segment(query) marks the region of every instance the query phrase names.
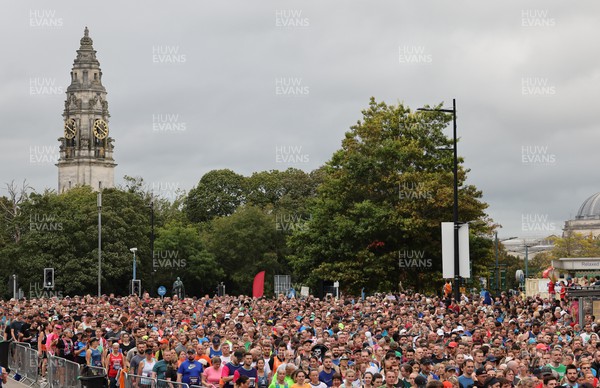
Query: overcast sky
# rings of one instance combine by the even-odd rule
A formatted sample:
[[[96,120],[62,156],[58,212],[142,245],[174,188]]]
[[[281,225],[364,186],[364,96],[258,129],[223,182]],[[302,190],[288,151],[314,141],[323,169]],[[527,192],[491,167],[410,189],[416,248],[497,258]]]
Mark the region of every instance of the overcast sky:
[[[0,70],[0,114],[2,135],[0,169],[1,182],[26,180],[38,191],[57,188],[57,169],[54,165],[63,128],[64,92],[84,28],[88,25],[101,66],[109,103],[111,136],[115,139],[116,183],[125,175],[140,176],[159,194],[170,196],[175,188],[190,190],[208,170],[228,168],[245,175],[257,171],[295,167],[310,171],[325,163],[339,146],[344,134],[360,117],[371,96],[389,103],[403,102],[414,108],[457,99],[459,150],[471,172],[467,181],[483,191],[489,215],[502,226],[500,237],[534,237],[561,232],[565,220],[574,217],[582,201],[600,190],[599,167],[600,35],[600,2],[594,1],[567,2],[563,1],[252,1],[125,1],[75,2],[71,1],[3,2],[0,6],[0,39],[2,51]]]

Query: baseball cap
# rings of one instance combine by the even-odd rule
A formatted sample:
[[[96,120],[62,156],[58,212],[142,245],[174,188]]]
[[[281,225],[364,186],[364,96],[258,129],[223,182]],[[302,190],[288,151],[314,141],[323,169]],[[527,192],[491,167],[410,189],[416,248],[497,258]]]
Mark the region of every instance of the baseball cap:
[[[195,349],[191,348],[187,350],[187,353],[190,354],[194,354],[196,353]]]
[[[542,376],[550,374],[553,372],[551,368],[547,366],[543,366],[545,367],[540,368],[540,373]]]
[[[485,375],[487,375],[487,372],[485,368],[478,368],[475,373],[476,373],[476,376]]]

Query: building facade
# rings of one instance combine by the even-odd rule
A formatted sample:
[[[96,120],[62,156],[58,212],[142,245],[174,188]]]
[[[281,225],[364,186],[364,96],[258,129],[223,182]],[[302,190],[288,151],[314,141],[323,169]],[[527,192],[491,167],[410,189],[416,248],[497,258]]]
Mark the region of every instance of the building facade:
[[[590,234],[595,238],[599,238],[600,234],[600,193],[596,193],[585,200],[580,207],[576,216],[575,219],[566,221],[563,231],[563,238],[575,233],[581,234],[588,237]]]
[[[97,191],[101,189],[114,187],[114,171],[116,164],[113,158],[113,139],[109,135],[109,118],[108,103],[106,99],[107,92],[102,83],[102,74],[99,62],[96,57],[96,52],[93,48],[93,43],[86,26],[71,73],[71,82],[66,91],[66,99],[63,113],[64,123],[64,129],[63,136],[59,138],[60,145],[57,165],[58,169],[58,193],[63,192],[77,186],[90,186]]]

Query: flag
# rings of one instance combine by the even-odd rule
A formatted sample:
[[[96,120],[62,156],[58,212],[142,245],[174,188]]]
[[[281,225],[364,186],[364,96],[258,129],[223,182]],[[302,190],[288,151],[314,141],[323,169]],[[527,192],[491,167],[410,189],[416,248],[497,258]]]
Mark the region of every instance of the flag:
[[[255,276],[253,284],[253,298],[259,298],[263,296],[264,292],[264,285],[265,271],[261,271]]]

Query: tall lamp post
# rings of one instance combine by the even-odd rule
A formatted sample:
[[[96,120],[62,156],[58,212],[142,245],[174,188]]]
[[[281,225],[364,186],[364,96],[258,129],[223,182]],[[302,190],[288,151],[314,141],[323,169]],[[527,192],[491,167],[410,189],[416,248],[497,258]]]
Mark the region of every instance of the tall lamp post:
[[[451,113],[453,118],[453,190],[454,194],[453,203],[454,244],[454,296],[456,301],[460,302],[460,277],[459,244],[459,229],[460,225],[458,219],[458,164],[457,141],[457,126],[456,103],[456,99],[453,99],[453,104],[452,109],[441,109],[419,108],[418,111],[425,111]]]
[[[135,246],[134,248],[130,248],[130,250],[133,254],[133,279],[131,280],[135,281],[136,279],[136,253],[138,249]],[[133,286],[133,281],[132,284]]]
[[[524,258],[525,272],[524,276],[525,282],[529,275],[528,269],[529,263],[529,257],[530,249],[533,248],[533,253],[537,253],[553,247],[553,245],[549,245],[543,244],[545,240],[541,239],[531,240],[528,242],[524,239],[522,243],[517,246],[521,248],[524,248],[524,252],[519,250],[515,250],[513,252],[524,253]]]
[[[154,206],[153,195],[149,206],[151,211],[150,217],[151,227],[150,245],[152,258],[152,263],[153,275],[155,275],[156,269],[154,265],[155,256],[154,255],[154,241],[155,237],[154,232]],[[151,276],[151,285],[150,294],[151,296],[154,289],[155,282],[154,284],[155,278],[155,276]]]

